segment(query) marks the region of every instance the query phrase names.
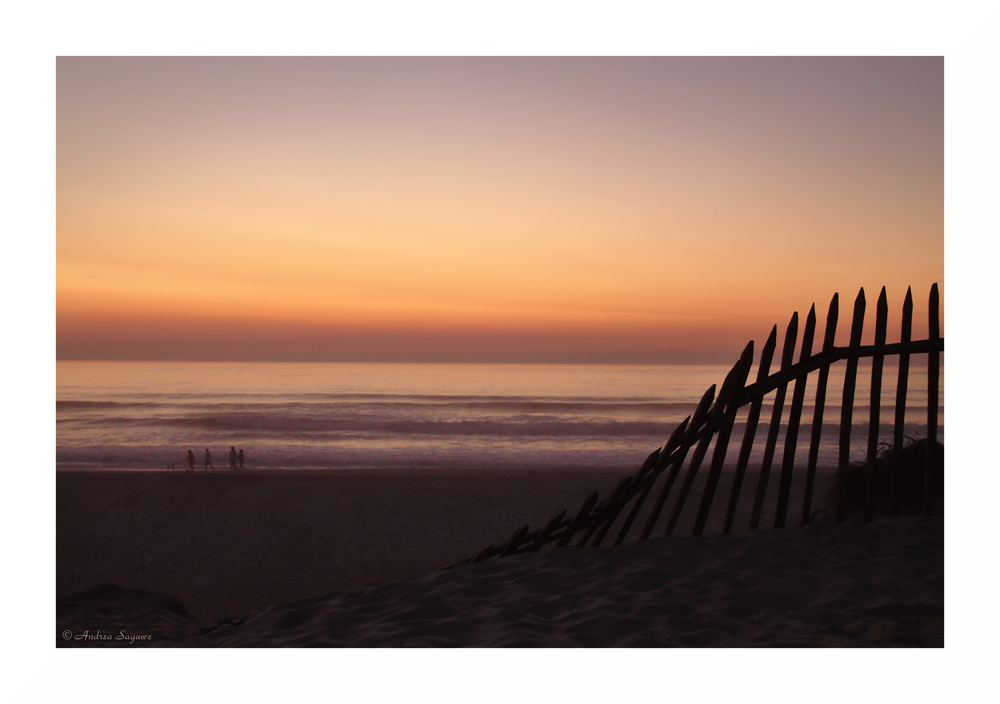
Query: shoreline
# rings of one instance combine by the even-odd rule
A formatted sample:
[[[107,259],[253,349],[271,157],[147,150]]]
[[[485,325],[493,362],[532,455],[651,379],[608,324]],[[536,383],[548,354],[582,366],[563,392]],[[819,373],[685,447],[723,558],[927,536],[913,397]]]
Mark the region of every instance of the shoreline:
[[[334,467],[324,466],[306,467],[300,466],[246,467],[242,470],[231,470],[227,467],[219,467],[215,470],[206,470],[198,465],[193,471],[178,467],[173,470],[166,468],[122,467],[56,466],[56,473],[113,474],[121,473],[204,474],[227,474],[242,475],[254,473],[263,474],[293,474],[299,472],[310,474],[363,473],[372,474],[383,472],[396,473],[452,473],[462,475],[481,473],[558,473],[562,472],[577,473],[596,473],[619,472],[622,476],[634,473],[640,466],[619,467],[584,465],[532,465],[488,466],[479,467],[442,465],[428,465],[387,466],[383,465],[369,467],[365,466]]]

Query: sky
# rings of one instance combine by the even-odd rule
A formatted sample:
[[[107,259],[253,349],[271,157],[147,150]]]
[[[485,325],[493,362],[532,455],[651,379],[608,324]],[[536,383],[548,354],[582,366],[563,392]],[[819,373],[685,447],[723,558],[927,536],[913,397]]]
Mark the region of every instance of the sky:
[[[944,284],[944,60],[940,58],[129,58],[59,57],[56,62],[56,359],[614,363],[732,363],[750,338],[762,343],[771,327],[816,304],[821,327],[831,295],[840,292],[842,321],[862,285],[869,301],[868,342],[879,288],[888,287],[891,342],[908,285],[915,298],[914,338],[925,335],[930,284]]]
[[[51,356],[125,358],[148,354],[192,358],[205,354],[191,333],[199,319],[209,332],[225,318],[241,331],[252,330],[232,312],[209,317],[210,302],[181,318],[183,336],[125,336],[127,317],[117,314],[120,330],[104,328],[88,338],[84,329],[71,336],[67,316],[66,243],[82,239],[67,229],[67,127],[66,56],[101,55],[479,54],[904,55],[943,56],[947,73],[946,248],[949,379],[945,389],[949,412],[947,464],[966,480],[949,483],[949,648],[924,680],[905,676],[913,662],[906,658],[851,663],[858,676],[824,688],[829,701],[842,699],[859,681],[897,694],[901,687],[916,701],[938,700],[959,690],[981,691],[988,668],[981,604],[990,600],[991,566],[980,558],[983,536],[991,535],[997,473],[982,472],[981,439],[996,432],[982,389],[1000,384],[993,358],[995,332],[981,320],[996,298],[995,271],[999,253],[994,231],[1000,132],[995,129],[996,92],[982,89],[996,79],[995,29],[1000,12],[995,4],[964,0],[921,11],[894,1],[850,0],[835,7],[768,0],[762,3],[617,3],[612,11],[600,3],[516,2],[503,10],[453,2],[320,4],[290,0],[277,11],[248,12],[243,4],[214,0],[151,2],[122,9],[121,3],[99,0],[89,3],[24,3],[13,6],[2,68],[11,109],[4,111],[7,272],[3,279],[10,343],[2,349],[11,395],[4,423],[10,429],[9,466],[23,468],[37,465],[41,447],[54,457],[56,385]],[[810,272],[812,283],[783,283],[785,296],[758,306],[743,306],[748,335],[760,341],[773,325],[815,300],[821,312],[834,289],[850,300],[858,284],[872,291],[900,271],[902,283],[888,287],[894,313],[906,284],[914,287],[919,322],[926,289],[900,261],[922,245],[918,239],[877,265],[858,252],[831,276]],[[24,498],[4,518],[30,538],[12,543],[9,559],[23,575],[49,575],[55,538],[55,472],[16,471],[9,474],[10,493]],[[529,692],[647,694],[660,684],[641,675],[598,681],[582,676],[588,666],[607,668],[609,654],[595,652],[592,663],[581,652],[555,669],[582,675],[550,682],[553,661],[502,656],[527,677],[496,681],[494,700],[502,702]],[[55,599],[53,579],[27,579],[14,586],[26,607],[14,614],[15,630],[36,647],[20,648],[13,689],[35,692],[51,671],[49,635],[34,622]],[[722,657],[737,676],[719,684],[738,695],[754,685],[795,693],[829,671],[829,659],[797,663],[788,677],[776,680],[758,662]],[[441,679],[474,685],[496,670],[496,653],[449,669],[400,660],[393,663],[407,686],[439,691]],[[310,682],[326,665],[310,662],[263,667],[253,684],[256,694],[287,695],[289,681]],[[370,693],[380,668],[347,652],[348,662],[336,672],[342,690]],[[676,686],[693,693],[719,666],[717,653],[709,661],[690,651],[677,653],[684,671]],[[103,669],[59,663],[85,691],[97,691],[110,674]],[[673,292],[669,279],[703,263],[666,258],[657,273],[657,295]],[[194,289],[200,278],[191,268],[203,259],[194,253],[174,273],[172,295]],[[184,671],[200,676],[199,687],[233,689],[234,684],[188,659]],[[139,667],[113,677],[146,691],[153,672]],[[919,209],[934,204],[933,235],[939,238],[939,188],[924,199],[912,197]],[[190,676],[159,683],[161,698],[190,689]],[[753,295],[783,276],[762,261]],[[907,134],[883,126],[875,146],[899,145]],[[843,253],[836,247],[798,264],[815,266]],[[214,342],[229,345],[229,356],[253,346],[231,341],[226,330]],[[74,319],[83,326],[99,323],[92,304]],[[166,321],[151,309],[141,315],[151,332]],[[746,338],[737,330],[728,334],[735,344],[725,361],[734,360]],[[720,180],[711,193],[717,198],[734,190]],[[876,92],[876,103],[900,87],[896,83]],[[843,205],[816,196],[839,214]],[[611,668],[634,666],[635,654]],[[716,291],[729,280],[711,275]],[[685,296],[689,308],[697,301],[693,292]],[[119,307],[132,295],[119,292]],[[860,120],[874,115],[859,107]],[[97,168],[86,180],[97,184]],[[875,77],[862,70],[862,82]]]

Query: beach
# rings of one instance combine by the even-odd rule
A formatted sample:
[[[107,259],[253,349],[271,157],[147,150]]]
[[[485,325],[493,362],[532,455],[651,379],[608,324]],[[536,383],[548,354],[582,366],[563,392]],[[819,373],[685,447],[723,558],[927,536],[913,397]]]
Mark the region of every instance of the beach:
[[[622,469],[566,468],[550,471],[508,469],[470,472],[456,469],[203,472],[58,471],[56,485],[58,631],[149,635],[149,641],[95,641],[59,638],[58,645],[239,646],[547,646],[551,647],[768,646],[943,646],[943,518],[914,517],[835,526],[823,521],[803,529],[761,530],[751,535],[658,538],[616,548],[562,548],[441,570],[509,537],[520,525],[540,526],[562,509],[576,510],[591,490],[604,494],[627,472]]]
[[[520,555],[485,564],[463,565],[452,570],[294,601],[228,624],[189,642],[191,646],[256,647],[338,646],[343,647],[857,647],[944,647],[942,521],[911,518],[869,525],[812,526],[801,531],[764,531],[751,536],[663,538],[612,549],[571,547],[530,555]]]
[[[728,28],[739,41],[792,37],[784,10],[714,11],[703,20],[627,10],[602,14],[591,35],[612,41],[611,51],[484,57],[307,54],[182,56],[57,51],[40,78],[43,133],[56,136],[54,256],[50,192],[18,222],[18,245],[42,242],[43,271],[15,276],[8,415],[9,583],[17,619],[5,632],[15,651],[42,658],[14,666],[14,700],[36,701],[47,686],[63,697],[278,701],[305,696],[377,702],[409,698],[510,703],[575,698],[639,701],[669,697],[941,700],[989,690],[991,553],[992,473],[981,449],[992,419],[965,396],[988,397],[993,366],[959,349],[958,378],[945,375],[946,329],[982,329],[989,297],[961,290],[988,277],[944,270],[945,63],[937,44],[915,56],[660,56],[614,28],[708,27],[715,41]],[[453,8],[394,11],[379,11],[379,42],[469,36]],[[584,37],[589,13],[540,7],[529,18],[470,23],[521,43],[533,36]],[[945,649],[944,440],[949,446],[949,625]],[[97,11],[99,32],[80,23],[73,37],[130,36],[120,14]],[[32,150],[23,183],[49,183],[53,164]],[[130,657],[63,651],[105,647],[169,649]],[[837,37],[857,32],[846,13],[825,13]],[[290,12],[299,31],[338,23]],[[248,15],[220,8],[229,38]],[[974,105],[985,81],[955,81]],[[56,634],[37,625],[55,600]],[[866,38],[903,36],[863,22]],[[561,31],[537,32],[551,14]],[[745,19],[767,15],[763,33]],[[195,31],[213,18],[200,7]]]
[[[606,492],[623,474],[624,470],[502,470],[469,472],[456,469],[203,472],[57,471],[56,491],[58,599],[106,583],[129,589],[169,594],[180,599],[198,620],[236,616],[281,602],[325,592],[357,588],[376,581],[404,579],[467,559],[489,544],[507,539],[522,524],[541,525],[563,508],[575,510],[590,491]]]

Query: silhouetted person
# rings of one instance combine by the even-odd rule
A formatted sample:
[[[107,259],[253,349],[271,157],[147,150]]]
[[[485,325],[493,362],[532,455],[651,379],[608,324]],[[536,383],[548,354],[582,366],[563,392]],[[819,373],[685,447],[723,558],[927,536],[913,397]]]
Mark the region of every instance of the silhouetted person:
[[[189,471],[194,471],[195,467],[195,457],[192,451],[188,450],[187,461],[189,467]]]
[[[237,454],[234,446],[231,446],[231,449],[229,453],[230,470],[233,471],[236,469],[237,458]]]
[[[240,470],[244,470],[244,453],[241,447],[238,453],[238,465]]]
[[[214,472],[215,469],[213,464],[212,464],[210,451],[206,447],[204,462],[206,472],[210,466]]]

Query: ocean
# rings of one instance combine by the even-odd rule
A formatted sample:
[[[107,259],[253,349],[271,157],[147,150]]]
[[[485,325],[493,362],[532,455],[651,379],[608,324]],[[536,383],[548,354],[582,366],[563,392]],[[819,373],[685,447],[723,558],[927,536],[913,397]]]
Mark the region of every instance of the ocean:
[[[162,470],[172,463],[183,470],[188,449],[193,450],[200,471],[207,447],[217,469],[227,469],[229,447],[244,450],[246,467],[262,469],[456,467],[487,471],[492,468],[619,467],[631,471],[666,440],[673,428],[692,412],[707,387],[721,384],[730,367],[719,365],[576,365],[96,362],[57,361],[56,462],[58,469]],[[832,367],[819,464],[835,465],[844,364]],[[906,433],[913,437],[926,435],[926,369],[914,358],[910,369]],[[867,437],[870,364],[859,367],[852,438],[853,458],[864,458]],[[891,441],[897,367],[885,364],[880,440]],[[815,374],[807,389],[797,456],[805,464],[815,390]],[[745,408],[736,421],[728,461],[733,463],[744,429]],[[771,410],[765,404],[753,459],[760,458]],[[785,418],[793,395],[789,386],[785,403]],[[943,438],[944,414],[941,406],[939,438]],[[783,430],[775,463],[780,466]]]

